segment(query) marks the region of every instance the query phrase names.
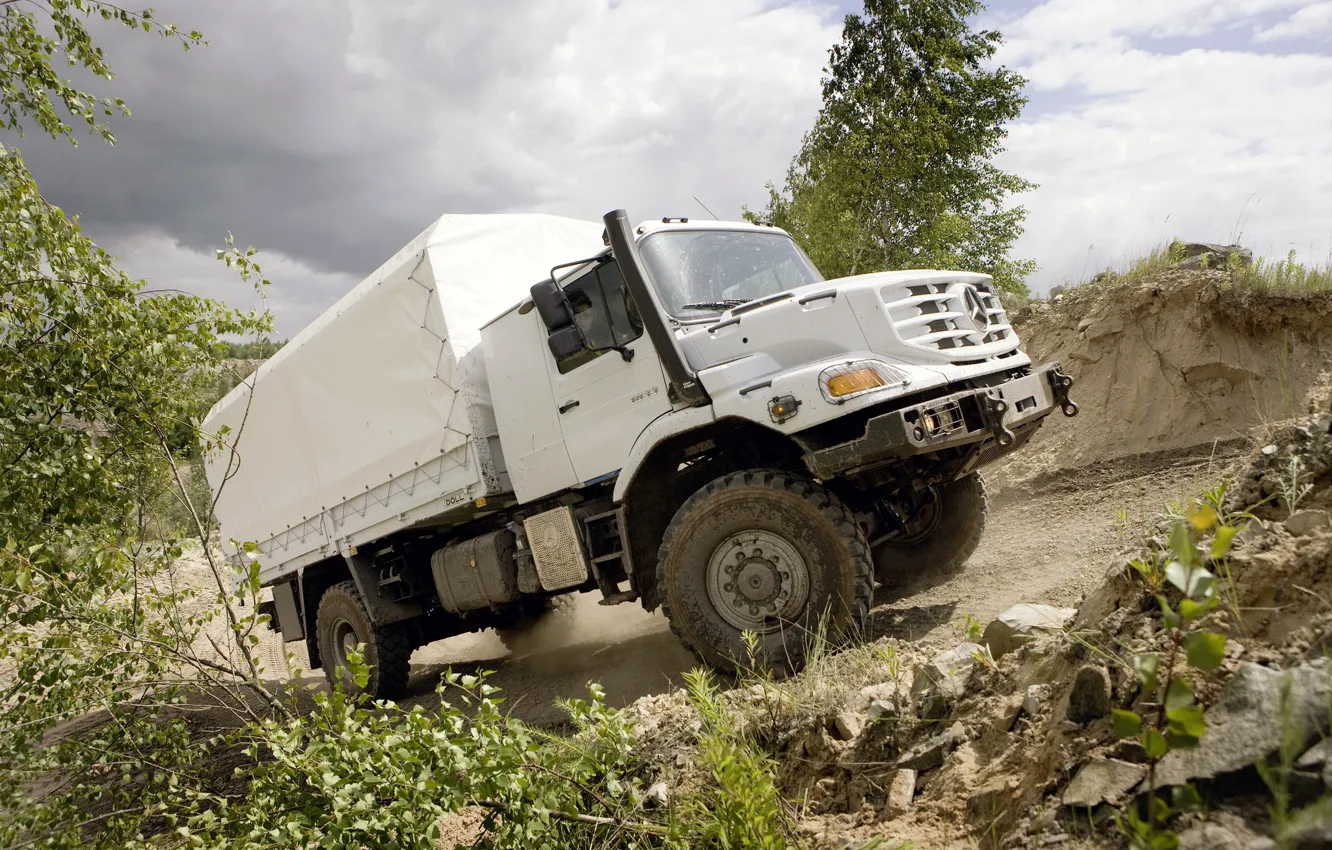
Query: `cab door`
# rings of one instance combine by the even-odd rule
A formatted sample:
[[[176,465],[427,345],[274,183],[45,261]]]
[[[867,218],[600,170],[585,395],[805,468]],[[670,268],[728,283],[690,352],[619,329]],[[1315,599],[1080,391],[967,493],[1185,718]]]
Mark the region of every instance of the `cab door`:
[[[574,311],[574,317],[591,349],[558,361],[548,355],[552,386],[564,441],[577,478],[584,484],[618,473],[638,436],[651,421],[670,410],[665,378],[656,352],[644,331],[638,312],[615,260],[608,259],[562,286]]]

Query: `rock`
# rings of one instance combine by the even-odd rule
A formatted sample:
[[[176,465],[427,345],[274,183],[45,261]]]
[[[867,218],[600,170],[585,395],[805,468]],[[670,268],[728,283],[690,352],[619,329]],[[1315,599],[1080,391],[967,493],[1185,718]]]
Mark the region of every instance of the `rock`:
[[[948,729],[910,748],[897,759],[896,766],[900,769],[908,769],[918,772],[924,772],[941,766],[946,755],[966,739],[965,729],[960,722],[954,722]]]
[[[1262,521],[1255,518],[1251,518],[1236,535],[1235,539],[1237,543],[1247,544],[1264,534],[1267,530]]]
[[[921,717],[928,719],[937,719],[949,703],[961,698],[966,692],[968,678],[976,661],[974,655],[982,649],[977,643],[964,643],[936,657],[916,670],[910,694],[919,704]]]
[[[1061,721],[1059,725],[1060,730],[1069,733],[1075,733],[1081,731],[1082,727],[1080,723],[1066,719]]]
[[[1275,457],[1279,451],[1279,447],[1275,444],[1270,444],[1261,448],[1261,453],[1267,457]]]
[[[1207,727],[1202,747],[1192,750],[1175,750],[1167,754],[1158,765],[1157,782],[1162,787],[1181,785],[1194,779],[1211,778],[1245,768],[1276,751],[1281,746],[1283,718],[1279,705],[1283,679],[1290,676],[1289,732],[1306,745],[1319,731],[1326,731],[1328,720],[1327,700],[1332,688],[1332,682],[1326,672],[1304,664],[1286,671],[1274,670],[1249,662],[1240,662],[1236,673],[1222,689],[1216,701],[1207,711]]]
[[[1183,270],[1206,268],[1211,269],[1225,268],[1233,264],[1238,267],[1247,267],[1252,265],[1253,258],[1251,250],[1239,245],[1222,245],[1210,243],[1190,242],[1176,242],[1172,247],[1180,258],[1176,268]]]
[[[877,720],[881,717],[886,716],[894,716],[899,713],[897,705],[891,702],[877,699],[871,702],[868,711],[869,720]]]
[[[1039,714],[1043,706],[1043,701],[1048,698],[1049,685],[1031,685],[1026,690],[1022,703],[1022,710],[1028,715],[1034,717]]]
[[[1016,649],[1023,644],[1034,641],[1040,633],[1059,632],[1077,613],[1076,609],[1061,608],[1039,604],[1021,603],[1006,610],[988,624],[981,639],[981,643],[988,646],[996,659]]]
[[[811,762],[831,763],[836,761],[839,748],[823,725],[819,724],[807,733],[803,742],[803,748],[804,756]]]
[[[833,720],[833,730],[841,741],[853,741],[859,736],[863,726],[861,719],[856,713],[847,710],[843,710],[837,714]]]
[[[1093,324],[1093,320],[1090,318],[1083,318],[1078,324],[1076,328],[1077,331],[1080,332],[1084,331]]]
[[[1146,777],[1148,770],[1146,766],[1109,759],[1085,763],[1064,791],[1061,800],[1065,807],[1090,808],[1105,803],[1115,804]]]
[[[1246,845],[1245,850],[1277,850],[1277,844],[1273,839],[1265,837],[1259,837],[1251,841]]]
[[[900,702],[903,688],[898,682],[891,681],[863,686],[859,692],[860,696],[867,704],[877,700],[892,703]]]
[[[1332,756],[1332,738],[1324,738],[1304,752],[1296,762],[1296,767],[1308,769],[1320,767],[1327,763]]]
[[[1332,521],[1326,511],[1318,510],[1299,510],[1292,514],[1283,524],[1287,531],[1296,536],[1303,536],[1311,534],[1315,531],[1332,525]]]
[[[657,809],[668,807],[670,794],[669,789],[665,782],[659,781],[650,786],[646,791],[643,800],[643,807],[649,809]]]
[[[1097,318],[1084,329],[1085,336],[1088,341],[1092,341],[1122,332],[1124,327],[1122,316],[1116,314]]]
[[[1069,697],[1068,706],[1068,719],[1077,723],[1085,723],[1101,718],[1110,712],[1112,687],[1109,675],[1104,667],[1087,664],[1078,669]]]
[[[1179,834],[1178,850],[1244,850],[1243,846],[1239,839],[1229,831],[1219,826],[1211,824],[1199,824],[1185,830]]]
[[[1088,594],[1079,607],[1074,622],[1074,628],[1097,629],[1104,620],[1120,608],[1126,601],[1137,598],[1141,591],[1139,586],[1132,577],[1133,573],[1126,560],[1110,568],[1099,585]]]
[[[910,809],[913,802],[917,773],[914,769],[897,769],[892,775],[889,785],[887,799],[880,813],[880,819],[884,820],[900,816]]]
[[[1324,821],[1305,824],[1292,829],[1283,836],[1284,841],[1282,846],[1292,848],[1296,850],[1326,850],[1332,846],[1332,824]]]
[[[815,785],[810,789],[806,804],[810,810],[817,813],[826,813],[835,807],[837,792],[837,781],[832,777],[823,777],[816,781]]]

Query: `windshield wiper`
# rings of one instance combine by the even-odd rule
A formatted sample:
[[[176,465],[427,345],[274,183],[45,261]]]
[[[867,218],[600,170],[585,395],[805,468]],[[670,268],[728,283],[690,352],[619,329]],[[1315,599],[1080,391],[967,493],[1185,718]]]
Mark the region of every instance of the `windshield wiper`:
[[[725,300],[699,302],[686,304],[682,305],[680,309],[702,310],[723,310],[748,303],[749,299],[727,299]]]

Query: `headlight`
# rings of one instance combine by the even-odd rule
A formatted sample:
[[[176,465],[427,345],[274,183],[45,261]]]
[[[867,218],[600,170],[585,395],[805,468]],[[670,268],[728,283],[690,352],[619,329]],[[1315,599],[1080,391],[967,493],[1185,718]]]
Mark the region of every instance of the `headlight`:
[[[909,379],[903,372],[885,363],[865,360],[867,361],[854,361],[829,367],[820,374],[820,389],[826,400],[837,405],[865,393],[890,386],[906,384]]]

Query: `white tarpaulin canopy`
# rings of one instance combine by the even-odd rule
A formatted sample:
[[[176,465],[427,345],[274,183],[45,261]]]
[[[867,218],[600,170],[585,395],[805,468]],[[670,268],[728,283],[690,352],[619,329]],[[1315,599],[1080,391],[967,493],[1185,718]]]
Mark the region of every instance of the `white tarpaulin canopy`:
[[[203,426],[212,434],[227,428],[228,449],[208,458],[208,480],[216,496],[222,538],[261,544],[266,579],[280,566],[335,554],[338,541],[364,542],[357,533],[461,491],[484,490],[496,480],[484,443],[495,431],[479,343],[480,327],[524,298],[532,284],[548,277],[551,266],[591,256],[603,250],[601,224],[544,215],[445,215],[330,308],[213,408]]]

